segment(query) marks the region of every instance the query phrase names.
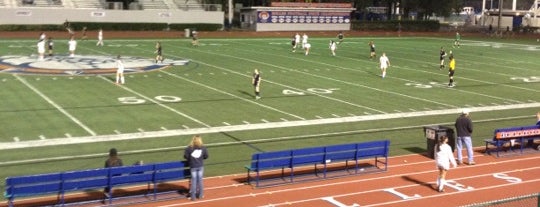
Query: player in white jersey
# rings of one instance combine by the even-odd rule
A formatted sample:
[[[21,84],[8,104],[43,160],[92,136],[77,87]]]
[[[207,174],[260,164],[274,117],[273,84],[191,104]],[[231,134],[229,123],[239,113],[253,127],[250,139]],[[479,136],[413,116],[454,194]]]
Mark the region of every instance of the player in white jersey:
[[[308,42],[308,36],[305,32],[302,37],[302,48],[304,49],[305,48],[305,44],[309,43]]]
[[[115,83],[118,84],[124,84],[125,82],[123,73],[125,68],[124,63],[122,60],[120,55],[118,55],[117,58],[116,62],[117,70],[116,75],[116,79]]]
[[[309,43],[305,43],[304,48],[306,57],[308,54],[309,56],[310,47],[311,49],[311,44]]]
[[[45,49],[45,40],[40,40],[37,44],[38,56],[39,54],[38,60],[42,61],[43,59],[44,61]]]
[[[337,55],[335,53],[336,48],[337,50],[337,43],[335,41],[331,40],[330,39],[329,47],[333,56]]]
[[[73,35],[70,40],[68,42],[68,47],[70,55],[70,57],[74,57],[75,56],[75,52],[77,45],[77,43]]]
[[[300,42],[301,37],[300,36],[297,32],[294,37],[294,41],[293,52],[295,52],[295,51],[298,46]]]
[[[101,29],[99,29],[98,34],[98,41],[96,45],[97,46],[102,46],[104,45],[103,40],[103,30]]]
[[[388,58],[384,52],[383,52],[380,58],[380,67],[382,74],[382,78],[385,78],[386,73],[386,69],[390,66],[390,62]]]

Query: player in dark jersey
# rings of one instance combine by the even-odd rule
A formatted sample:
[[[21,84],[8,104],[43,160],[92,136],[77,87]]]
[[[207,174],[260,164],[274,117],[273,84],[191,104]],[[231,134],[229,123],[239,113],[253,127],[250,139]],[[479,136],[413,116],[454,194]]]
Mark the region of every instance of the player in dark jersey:
[[[440,50],[440,69],[441,71],[444,67],[445,69],[444,60],[445,62],[445,58],[447,55],[443,47],[441,47]]]
[[[48,37],[47,43],[48,53],[49,56],[53,56],[54,43],[52,39],[52,37]]]
[[[296,46],[295,37],[294,35],[291,40],[292,52],[295,52],[296,51],[296,47],[294,46]]]
[[[156,44],[156,49],[155,53],[157,54],[155,58],[155,59],[156,64],[159,60],[162,64],[164,59],[164,57],[163,59],[162,52],[162,47],[160,42],[158,41]]]
[[[368,44],[370,48],[370,59],[376,58],[375,45],[373,41],[370,41]]]
[[[344,35],[342,31],[340,31],[337,36],[338,41],[337,44],[341,44],[342,43],[344,39]]]
[[[85,25],[82,29],[82,38],[80,39],[85,40],[87,40],[88,36],[87,38],[87,28]]]
[[[253,87],[254,85],[255,97],[256,99],[260,99],[260,84],[262,80],[259,72],[258,69],[255,69],[253,74],[252,83]]]

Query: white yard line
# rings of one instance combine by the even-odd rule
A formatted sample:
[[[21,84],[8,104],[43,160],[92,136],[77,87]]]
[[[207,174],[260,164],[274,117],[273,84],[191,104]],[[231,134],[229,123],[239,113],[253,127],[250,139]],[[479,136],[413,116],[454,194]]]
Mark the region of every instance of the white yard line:
[[[166,105],[159,102],[142,94],[135,91],[129,88],[122,85],[119,85],[119,87],[146,100],[166,109],[174,113],[182,116],[189,119],[206,127],[211,127],[211,126],[197,119],[179,111]],[[108,79],[102,76],[97,76],[100,78],[105,81],[109,83],[111,83],[112,82]]]
[[[456,114],[460,113],[460,109],[444,109],[440,110],[407,112],[388,114],[382,114],[324,119],[302,120],[281,122],[257,123],[215,127],[193,128],[186,129],[164,130],[122,134],[114,134],[94,136],[64,138],[52,138],[45,140],[38,140],[19,142],[0,142],[0,150],[42,146],[47,146],[71,144],[91,143],[109,141],[113,141],[150,138],[162,137],[181,136],[199,134],[205,134],[226,132],[252,130],[278,128],[306,126],[343,123],[391,119],[441,115]],[[471,108],[471,111],[478,112],[516,109],[531,108],[540,108],[540,103],[528,103],[526,104],[519,104],[500,106],[488,106]],[[400,129],[406,127],[398,127],[394,129]],[[382,129],[370,129],[373,131]],[[476,120],[477,123],[482,120]]]
[[[52,100],[29,83],[23,78],[22,78],[18,75],[12,75],[15,77],[22,83],[29,88],[34,92],[59,111],[66,116],[72,121],[78,125],[91,135],[96,136],[97,134],[91,129],[64,109],[59,105],[53,101]]]

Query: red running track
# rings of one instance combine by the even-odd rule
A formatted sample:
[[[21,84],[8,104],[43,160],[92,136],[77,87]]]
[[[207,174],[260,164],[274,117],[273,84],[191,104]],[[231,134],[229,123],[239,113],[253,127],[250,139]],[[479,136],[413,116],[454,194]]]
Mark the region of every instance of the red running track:
[[[536,152],[519,155],[497,158],[479,153],[475,154],[476,165],[463,165],[450,169],[447,178],[452,186],[445,186],[445,192],[441,193],[435,190],[436,186],[435,182],[438,175],[434,160],[418,154],[390,157],[387,172],[370,174],[359,174],[332,179],[297,183],[257,189],[238,180],[245,180],[246,175],[242,174],[204,178],[205,198],[200,200],[192,201],[182,195],[175,193],[164,200],[152,201],[150,197],[137,196],[132,200],[120,199],[113,204],[124,206],[148,207],[262,207],[294,206],[299,207],[351,207],[355,206],[370,207],[432,206],[449,207],[478,203],[531,194],[540,192],[540,153]],[[187,189],[188,181],[174,182],[172,185]],[[76,206],[99,206],[103,203],[90,202]],[[24,203],[32,202],[29,200]]]

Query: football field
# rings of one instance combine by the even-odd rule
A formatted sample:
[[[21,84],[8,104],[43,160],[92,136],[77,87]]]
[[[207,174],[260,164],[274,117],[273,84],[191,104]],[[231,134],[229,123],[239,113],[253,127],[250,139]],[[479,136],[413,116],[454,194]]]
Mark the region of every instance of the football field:
[[[37,62],[36,40],[22,39],[0,39],[0,127],[0,155],[1,177],[70,170],[102,167],[109,148],[116,147],[127,165],[140,160],[146,162],[162,162],[182,159],[183,148],[195,134],[201,134],[210,148],[207,175],[242,173],[253,152],[384,139],[392,140],[391,154],[424,153],[426,145],[422,127],[432,125],[452,126],[462,108],[470,109],[475,128],[473,136],[475,146],[482,146],[484,138],[490,138],[495,128],[535,124],[534,114],[540,110],[540,44],[531,40],[507,40],[465,37],[459,48],[452,48],[453,40],[445,38],[409,37],[346,37],[333,56],[328,48],[330,38],[310,37],[311,51],[306,57],[301,49],[292,53],[289,38],[202,39],[198,47],[193,47],[188,39],[106,39],[104,47],[96,46],[95,40],[78,41],[75,58],[67,57],[67,39],[55,39],[55,56]],[[452,52],[456,60],[455,87],[448,87],[448,69],[439,69],[439,47]],[[114,85],[114,58],[120,54],[127,65],[126,84]],[[254,68],[262,72],[261,99],[256,100],[251,82]],[[385,78],[381,78],[378,58],[384,51],[392,63]],[[161,41],[165,60],[163,64],[153,62],[156,41]],[[370,60],[368,43],[371,39],[376,44],[377,58]]]

